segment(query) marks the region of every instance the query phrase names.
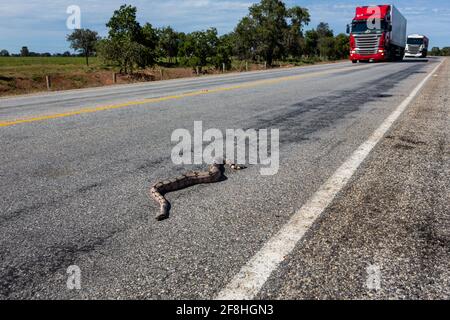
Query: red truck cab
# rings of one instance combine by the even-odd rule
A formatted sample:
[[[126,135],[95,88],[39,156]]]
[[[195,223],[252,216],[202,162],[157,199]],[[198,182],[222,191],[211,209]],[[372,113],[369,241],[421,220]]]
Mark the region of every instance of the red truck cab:
[[[380,5],[378,6],[371,6],[357,7],[355,16],[351,25],[348,26],[347,30],[350,35],[350,60],[355,63],[359,61],[385,61],[389,60],[396,61],[402,60],[404,56],[406,44],[406,31],[407,21],[394,5]]]

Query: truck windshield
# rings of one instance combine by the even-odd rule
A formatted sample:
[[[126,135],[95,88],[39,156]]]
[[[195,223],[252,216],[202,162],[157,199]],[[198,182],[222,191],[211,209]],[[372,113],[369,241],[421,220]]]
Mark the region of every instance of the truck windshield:
[[[421,38],[408,38],[407,43],[407,44],[412,45],[422,45],[423,43],[423,39]]]
[[[380,29],[376,28],[374,28],[374,24],[370,21],[369,21],[363,20],[365,21],[353,21],[352,26],[352,33],[364,33],[384,31],[388,29],[387,28],[388,24],[384,20],[380,20],[376,21],[375,26],[380,26]]]

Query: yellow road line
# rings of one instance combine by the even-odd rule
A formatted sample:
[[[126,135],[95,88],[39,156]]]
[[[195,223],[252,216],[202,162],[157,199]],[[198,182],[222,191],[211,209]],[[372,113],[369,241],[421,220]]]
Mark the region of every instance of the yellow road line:
[[[118,104],[102,106],[98,107],[86,108],[68,112],[45,115],[35,117],[19,119],[8,121],[0,122],[0,127],[6,127],[25,123],[29,123],[47,120],[67,117],[91,113],[128,107],[179,99],[228,91],[246,88],[256,87],[262,85],[273,84],[282,82],[295,80],[337,72],[349,70],[348,68],[339,68],[341,69],[336,69],[299,75],[289,76],[274,79],[264,80],[260,80],[239,85],[206,90],[202,90],[176,95],[145,99],[137,101],[132,101]]]

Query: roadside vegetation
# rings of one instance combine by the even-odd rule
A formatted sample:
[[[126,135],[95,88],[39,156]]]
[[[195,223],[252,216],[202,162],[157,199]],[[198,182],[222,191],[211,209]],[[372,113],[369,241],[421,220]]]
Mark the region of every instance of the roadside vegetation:
[[[158,65],[190,67],[197,73],[203,72],[204,68],[212,67],[218,70],[226,71],[232,69],[233,61],[262,64],[266,67],[271,67],[282,62],[288,62],[294,64],[312,63],[320,61],[342,59],[347,57],[349,49],[347,35],[343,34],[335,35],[327,23],[321,23],[315,28],[304,32],[305,26],[310,24],[310,15],[308,9],[297,6],[289,8],[280,0],[261,0],[261,2],[250,7],[248,15],[242,19],[231,33],[219,36],[215,27],[186,34],[175,30],[171,27],[155,28],[148,22],[141,26],[136,19],[137,11],[136,7],[124,5],[115,11],[107,26],[109,30],[108,36],[97,43],[97,54],[106,64],[118,66],[123,73],[132,73],[136,70]]]
[[[430,53],[430,55],[435,56],[450,56],[450,47],[445,47],[441,49],[442,48],[437,47],[433,47]]]

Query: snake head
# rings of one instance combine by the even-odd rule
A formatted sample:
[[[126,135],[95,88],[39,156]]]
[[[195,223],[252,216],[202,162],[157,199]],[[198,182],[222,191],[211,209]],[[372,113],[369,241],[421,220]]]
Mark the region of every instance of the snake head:
[[[231,164],[230,166],[232,170],[238,170],[236,171],[240,170],[243,170],[247,168],[247,167],[236,164]]]

